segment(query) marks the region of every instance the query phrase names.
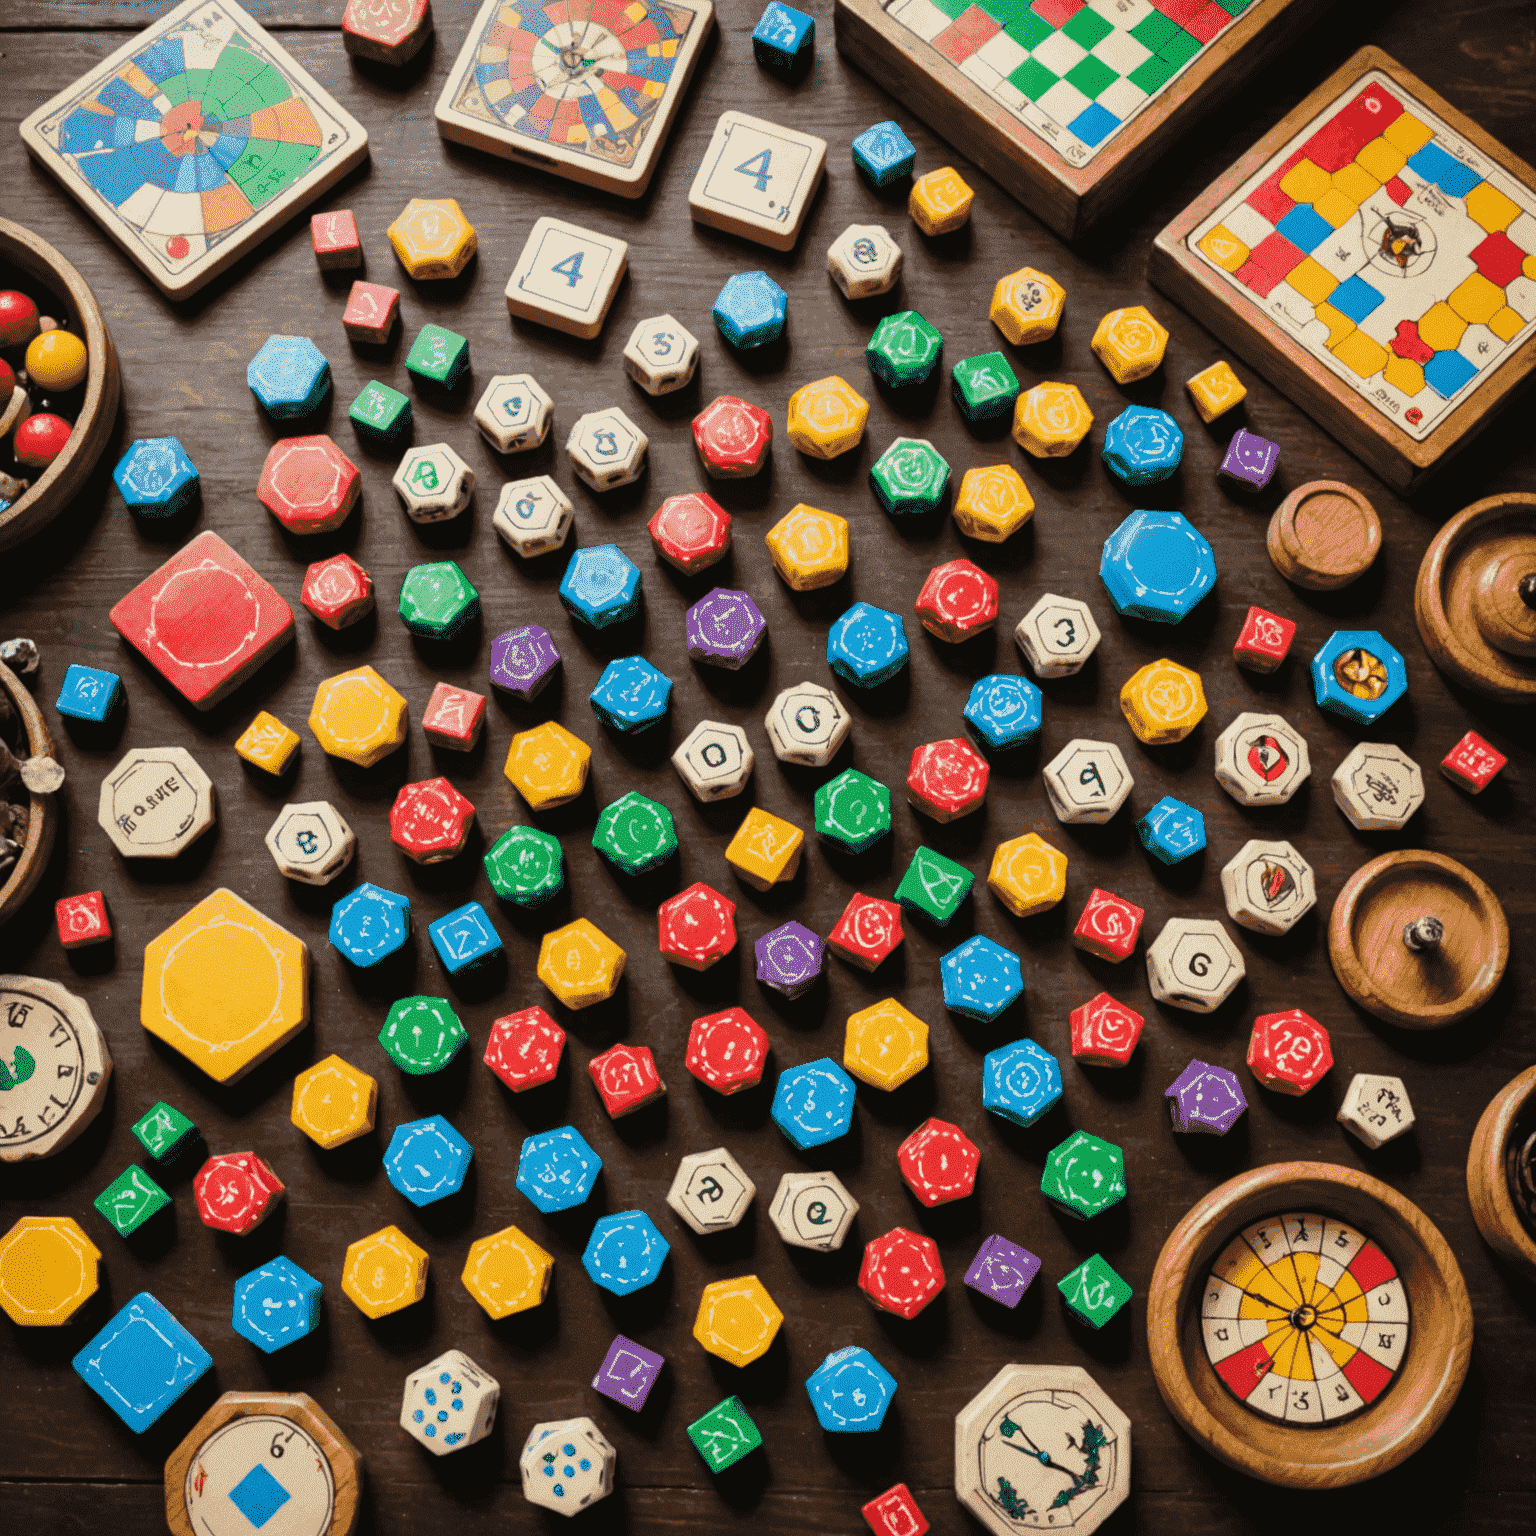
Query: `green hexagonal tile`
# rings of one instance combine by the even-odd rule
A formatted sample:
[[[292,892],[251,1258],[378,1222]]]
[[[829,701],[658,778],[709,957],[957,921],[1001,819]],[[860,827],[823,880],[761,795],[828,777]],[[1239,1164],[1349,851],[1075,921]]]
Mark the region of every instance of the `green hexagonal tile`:
[[[943,335],[919,313],[909,310],[894,313],[881,320],[866,347],[866,359],[873,374],[888,386],[899,387],[920,384],[930,376],[939,362],[943,347]]]
[[[1085,1131],[1077,1131],[1057,1145],[1047,1156],[1040,1185],[1043,1194],[1068,1214],[1083,1220],[1090,1219],[1124,1199],[1127,1193],[1122,1148]]]
[[[870,470],[870,480],[880,502],[890,515],[917,515],[932,512],[943,502],[951,467],[929,440],[900,437],[895,439]]]
[[[815,827],[819,836],[855,854],[864,852],[892,830],[891,793],[888,787],[856,769],[849,768],[818,788],[814,797]]]
[[[679,845],[672,813],[666,806],[632,790],[600,812],[592,840],[593,848],[625,874],[636,875],[660,865],[676,851]]]
[[[557,838],[528,825],[515,825],[507,830],[484,855],[483,863],[487,877],[497,896],[522,907],[537,906],[557,895],[564,883],[563,851]]]
[[[400,999],[391,1005],[378,1038],[380,1045],[402,1071],[417,1076],[434,1073],[448,1066],[467,1042],[467,1032],[448,1001],[443,998],[417,995]]]
[[[457,563],[450,560],[417,565],[409,570],[402,586],[398,608],[399,615],[413,634],[427,638],[440,639],[450,637],[481,611],[479,594]]]

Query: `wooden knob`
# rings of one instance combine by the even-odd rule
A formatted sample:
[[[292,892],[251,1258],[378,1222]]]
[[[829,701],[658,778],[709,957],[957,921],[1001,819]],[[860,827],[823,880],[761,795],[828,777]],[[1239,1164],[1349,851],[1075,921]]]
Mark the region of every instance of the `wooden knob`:
[[[1473,620],[1485,640],[1497,650],[1512,656],[1536,657],[1536,550],[1522,549],[1491,554],[1477,577],[1470,604]]]
[[[1421,952],[1439,947],[1445,936],[1444,924],[1432,915],[1424,915],[1404,925],[1403,942],[1412,952]]]
[[[1267,550],[1276,568],[1290,581],[1313,590],[1333,590],[1348,585],[1369,570],[1380,549],[1382,536],[1380,520],[1370,501],[1357,490],[1339,481],[1314,481],[1297,488],[1280,505],[1270,522],[1267,537]]]

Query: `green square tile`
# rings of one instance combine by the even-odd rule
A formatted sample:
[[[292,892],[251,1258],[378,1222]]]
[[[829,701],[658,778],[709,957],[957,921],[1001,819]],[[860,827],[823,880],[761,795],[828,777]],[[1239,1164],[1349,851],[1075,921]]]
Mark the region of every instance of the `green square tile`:
[[[156,1103],[132,1128],[133,1133],[148,1154],[158,1162],[163,1162],[174,1154],[197,1130],[196,1124],[173,1106],[162,1101]]]
[[[975,876],[966,867],[926,846],[919,846],[896,891],[896,899],[906,908],[922,913],[941,926],[947,924],[957,913],[971,889]]]
[[[410,400],[404,393],[371,379],[353,402],[348,415],[363,438],[389,443],[394,441],[409,427],[412,417]]]
[[[124,1238],[131,1236],[160,1211],[171,1204],[170,1196],[138,1165],[130,1165],[92,1202],[98,1213]]]
[[[443,327],[429,323],[422,328],[407,354],[406,367],[412,375],[451,388],[467,371],[469,359],[469,344],[467,338]]]
[[[1094,1254],[1061,1279],[1057,1284],[1069,1310],[1079,1321],[1096,1329],[1109,1322],[1132,1297],[1134,1289],[1098,1254]]]
[[[1035,102],[1057,83],[1058,77],[1050,70],[1032,58],[1027,60],[1009,75],[1009,80],[1024,96]]]
[[[936,7],[953,20],[958,19],[970,6],[973,0],[930,0]]]
[[[1232,17],[1241,16],[1256,0],[1214,0],[1218,5]]]
[[[1112,25],[1090,7],[1085,5],[1061,29],[1067,36],[1086,50],[1090,50],[1114,29]]]
[[[1155,51],[1158,57],[1173,65],[1176,69],[1181,67],[1201,51],[1203,45],[1197,38],[1180,28]]]
[[[1132,83],[1148,95],[1152,95],[1164,85],[1177,71],[1177,67],[1169,62],[1154,55],[1143,62],[1127,77]]]
[[[712,1473],[717,1474],[732,1466],[763,1445],[761,1434],[739,1398],[733,1395],[687,1426],[687,1433],[694,1446]]]
[[[1007,35],[1028,51],[1038,46],[1054,33],[1055,29],[1030,8],[1003,25]]]
[[[1155,54],[1164,42],[1182,29],[1168,17],[1154,9],[1130,30],[1130,35]]]
[[[1020,384],[1005,355],[998,351],[962,359],[952,369],[952,395],[967,421],[973,424],[1011,414],[1020,392]]]
[[[975,0],[978,8],[1006,29],[1012,23],[1027,14],[1034,15],[1029,9],[1029,0]]]
[[[1091,55],[1082,60],[1068,72],[1065,79],[1092,101],[1119,78],[1116,72],[1097,58]]]

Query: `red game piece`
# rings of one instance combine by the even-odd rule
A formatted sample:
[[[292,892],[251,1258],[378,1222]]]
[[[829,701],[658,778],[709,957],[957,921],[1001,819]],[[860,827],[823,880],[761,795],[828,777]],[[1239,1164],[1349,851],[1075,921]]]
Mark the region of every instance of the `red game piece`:
[[[997,581],[968,559],[960,558],[938,565],[931,570],[917,598],[915,608],[923,627],[940,638],[952,642],[963,641],[993,626],[998,616],[999,590]]]
[[[910,1320],[923,1310],[945,1286],[945,1278],[938,1248],[934,1240],[898,1225],[887,1233],[870,1241],[865,1248],[858,1279],[858,1286],[876,1308]]]
[[[589,1061],[588,1070],[610,1117],[616,1119],[633,1112],[663,1095],[667,1090],[659,1075],[650,1047],[617,1044]]]
[[[422,718],[423,729],[428,739],[440,746],[466,752],[472,750],[479,738],[485,720],[486,700],[484,695],[443,682],[437,682]]]
[[[906,783],[908,802],[939,822],[949,822],[971,813],[984,804],[990,773],[989,763],[964,738],[958,737],[921,745],[913,751]]]
[[[1106,992],[1102,992],[1070,1013],[1071,1048],[1074,1059],[1089,1065],[1124,1068],[1138,1045],[1145,1020],[1139,1013],[1119,1002]]]
[[[0,357],[0,416],[3,416],[5,409],[8,407],[17,382],[15,372],[10,363]]]
[[[658,941],[662,957],[696,971],[704,971],[730,952],[738,942],[734,919],[737,905],[704,882],[697,882],[658,907]]]
[[[404,64],[419,51],[434,29],[430,0],[349,0],[342,21],[343,46],[348,53],[395,66]]]
[[[101,891],[92,891],[56,901],[56,922],[61,944],[67,951],[110,940],[113,935],[104,895]]]
[[[13,436],[13,454],[18,463],[30,468],[44,469],[54,461],[68,444],[72,430],[70,424],[58,415],[45,412],[30,417],[16,426]]]
[[[693,419],[692,430],[697,450],[707,472],[716,478],[747,478],[757,473],[765,462],[772,438],[772,420],[767,412],[735,396],[723,395],[713,401]]]
[[[363,254],[354,216],[350,209],[314,214],[311,219],[312,244],[318,267],[322,270],[338,270],[361,266]]]
[[[949,1122],[931,1117],[908,1136],[898,1149],[898,1162],[904,1180],[922,1204],[931,1207],[967,1197],[973,1193],[981,1151],[961,1128]]]
[[[743,1008],[733,1007],[722,1012],[697,1018],[690,1028],[685,1065],[692,1076],[723,1095],[729,1095],[755,1086],[760,1082],[770,1044],[768,1035]]]
[[[1255,606],[1250,606],[1244,624],[1233,649],[1234,658],[1238,664],[1250,670],[1265,673],[1273,672],[1286,658],[1297,628],[1294,622]]]
[[[389,819],[391,840],[414,861],[424,864],[436,863],[450,858],[462,851],[475,818],[475,806],[443,777],[402,785],[391,809]]]
[[[905,940],[900,905],[856,892],[828,937],[828,946],[844,959],[864,970],[872,972]]]
[[[258,500],[293,534],[305,535],[332,531],[344,521],[361,495],[361,477],[356,467],[327,435],[318,434],[282,439],[274,443],[267,456],[257,489]]]
[[[252,1151],[212,1156],[204,1163],[193,1179],[193,1193],[201,1221],[213,1229],[243,1236],[254,1230],[271,1215],[286,1192],[286,1187],[267,1163]]]
[[[557,1074],[566,1038],[565,1033],[541,1007],[534,1006],[497,1019],[492,1025],[483,1060],[492,1071],[514,1094],[550,1083]]]
[[[1109,961],[1118,962],[1127,958],[1134,950],[1145,913],[1143,908],[1099,888],[1093,888],[1072,936],[1072,941],[1076,947]]]
[[[929,1524],[905,1483],[898,1483],[861,1507],[861,1515],[877,1536],[924,1536],[930,1529]]]
[[[342,318],[343,328],[353,342],[380,344],[386,343],[399,315],[400,291],[390,286],[359,280],[353,283]]]
[[[706,493],[685,493],[665,499],[648,524],[648,530],[657,554],[682,571],[692,574],[717,562],[727,553],[731,543],[731,515]]]
[[[1469,730],[1440,764],[1443,775],[1474,794],[1479,794],[1506,766],[1508,759],[1474,731]]]
[[[28,295],[16,290],[0,290],[0,347],[10,348],[23,346],[37,334],[39,329],[39,313],[37,305]]]
[[[1300,1008],[1260,1016],[1255,1019],[1247,1054],[1247,1064],[1255,1079],[1265,1087],[1292,1096],[1304,1095],[1332,1068],[1333,1060],[1328,1031]]]
[[[332,629],[340,630],[362,618],[374,608],[373,585],[369,573],[347,554],[341,553],[325,560],[314,562],[307,568],[301,594],[301,602],[314,617]]]
[[[215,532],[200,533],[113,607],[108,617],[114,626],[194,707],[205,711],[233,690],[294,635],[294,614],[279,593]]]

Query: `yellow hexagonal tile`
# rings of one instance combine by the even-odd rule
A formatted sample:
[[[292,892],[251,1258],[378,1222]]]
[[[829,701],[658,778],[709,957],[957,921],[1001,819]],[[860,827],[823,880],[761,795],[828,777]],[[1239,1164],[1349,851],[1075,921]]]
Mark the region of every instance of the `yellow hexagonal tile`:
[[[286,770],[301,745],[299,735],[269,712],[260,711],[235,743],[236,754],[254,766],[274,775],[280,775]]]
[[[1202,420],[1209,424],[1242,402],[1246,397],[1246,390],[1226,360],[1219,360],[1187,381],[1185,386]]]
[[[949,233],[962,227],[969,219],[975,193],[953,167],[946,166],[927,172],[914,181],[909,197],[909,215],[925,235],[934,236]]]
[[[541,1305],[547,1296],[556,1260],[516,1226],[510,1226],[473,1242],[460,1278],[466,1289],[492,1319],[497,1320]]]
[[[429,1254],[393,1224],[351,1243],[346,1251],[341,1282],[342,1291],[366,1317],[377,1320],[419,1302],[424,1297],[430,1261]]]
[[[1016,345],[1030,344],[1049,339],[1058,329],[1066,295],[1064,288],[1049,275],[1027,266],[1000,278],[995,286],[989,310],[989,318],[1010,342]]]
[[[1035,509],[1033,497],[1021,476],[1010,464],[973,467],[965,472],[952,508],[952,517],[963,534],[985,542],[1002,543],[1029,522]]]
[[[777,883],[791,879],[797,870],[804,843],[804,831],[786,820],[754,806],[742,822],[725,851],[726,860],[750,886],[765,891]]]
[[[1467,215],[1489,233],[1505,230],[1520,214],[1520,206],[1485,179],[1466,194],[1465,203]]]
[[[1141,668],[1123,685],[1119,700],[1122,711],[1137,738],[1146,744],[1163,744],[1181,741],[1193,731],[1208,710],[1201,675],[1164,657]]]
[[[1399,173],[1406,163],[1407,156],[1382,136],[1367,143],[1355,157],[1357,163],[1363,167],[1380,183],[1384,183]]]
[[[229,890],[217,889],[146,946],[141,997],[141,1023],[148,1032],[165,1042],[219,1083],[233,1083],[299,1033],[308,1018],[308,952],[305,943]]]
[[[556,722],[551,721],[513,736],[504,767],[504,775],[518,790],[533,810],[550,809],[568,803],[580,795],[586,783],[591,757],[591,747]]]
[[[627,956],[623,949],[587,919],[581,918],[543,936],[536,968],[536,975],[558,999],[571,1009],[580,1009],[605,1001],[613,995],[624,972]]]
[[[776,573],[795,591],[809,591],[835,583],[847,572],[849,561],[848,523],[843,517],[798,503],[768,531],[765,538]]]
[[[706,1351],[734,1365],[743,1367],[762,1357],[771,1346],[783,1321],[783,1314],[755,1274],[711,1283],[704,1287],[693,1332],[694,1336]]]
[[[373,1077],[348,1063],[338,1055],[332,1054],[297,1075],[294,1081],[290,1122],[325,1150],[342,1145],[372,1131],[375,1125],[377,1082]]]
[[[1124,385],[1147,377],[1162,364],[1169,336],[1168,332],[1144,306],[1137,305],[1111,311],[1100,320],[1091,340],[1091,348],[1118,384]]]
[[[413,279],[452,279],[461,273],[477,249],[476,231],[464,215],[455,199],[427,199],[413,198],[389,227],[387,233],[398,260]]]
[[[1383,377],[1386,382],[1410,398],[1424,388],[1425,382],[1421,365],[1413,361],[1390,353],[1383,369]]]
[[[888,998],[849,1015],[846,1026],[843,1065],[850,1074],[871,1086],[889,1091],[905,1083],[928,1065],[928,1025],[894,998]]]
[[[1068,857],[1037,834],[1030,833],[1000,843],[995,850],[988,874],[988,887],[1016,916],[1025,917],[1047,910],[1064,898]]]
[[[810,383],[796,390],[788,401],[787,434],[792,445],[803,453],[819,459],[832,459],[856,447],[863,437],[869,413],[869,403],[842,378],[834,375]]]
[[[61,1326],[70,1323],[98,1289],[101,1253],[71,1217],[27,1217],[20,1218],[0,1240],[0,1308],[19,1327]]]
[[[1453,350],[1460,342],[1467,323],[1444,301],[1438,301],[1418,321],[1419,338],[1433,350]]]
[[[1403,112],[1383,130],[1382,137],[1410,158],[1434,137],[1434,131],[1410,113]]]
[[[1504,289],[1477,272],[1473,272],[1449,294],[1447,301],[1452,310],[1462,319],[1473,324],[1487,324],[1505,305]]]
[[[1077,385],[1046,380],[1025,392],[1016,402],[1012,432],[1014,439],[1025,451],[1038,458],[1064,457],[1076,449],[1093,425],[1094,416]]]
[[[325,753],[370,768],[405,742],[408,725],[408,701],[372,667],[366,665],[324,680],[317,688],[308,723]]]

